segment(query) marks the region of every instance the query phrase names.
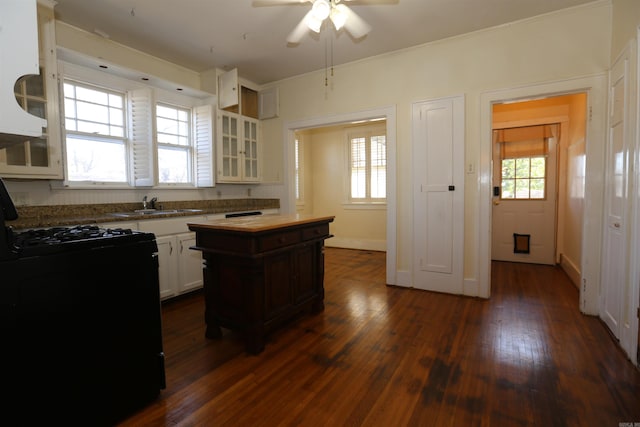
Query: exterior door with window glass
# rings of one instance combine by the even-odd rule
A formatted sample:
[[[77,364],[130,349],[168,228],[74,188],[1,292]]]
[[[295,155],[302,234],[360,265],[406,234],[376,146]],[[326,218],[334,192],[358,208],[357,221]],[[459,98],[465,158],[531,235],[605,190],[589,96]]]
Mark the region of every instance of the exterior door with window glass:
[[[551,133],[557,134],[557,127],[552,129],[544,126],[531,126],[524,128],[513,128],[494,131],[493,164],[493,185],[494,189],[492,219],[492,260],[555,265],[556,201],[556,182],[557,168],[556,139]]]

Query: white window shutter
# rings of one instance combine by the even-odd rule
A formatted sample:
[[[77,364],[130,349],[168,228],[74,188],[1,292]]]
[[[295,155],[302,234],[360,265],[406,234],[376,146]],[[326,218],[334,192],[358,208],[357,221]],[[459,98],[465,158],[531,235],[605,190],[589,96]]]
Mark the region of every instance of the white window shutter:
[[[194,139],[195,157],[196,181],[197,187],[215,187],[214,154],[214,109],[212,105],[195,106],[194,113],[194,121],[195,135]]]
[[[153,186],[155,181],[154,176],[154,167],[155,145],[153,141],[155,133],[154,130],[155,125],[153,111],[154,106],[153,97],[153,92],[149,89],[138,89],[129,92],[129,98],[130,106],[129,110],[130,118],[129,122],[130,126],[131,160],[131,175],[132,185],[138,187]]]

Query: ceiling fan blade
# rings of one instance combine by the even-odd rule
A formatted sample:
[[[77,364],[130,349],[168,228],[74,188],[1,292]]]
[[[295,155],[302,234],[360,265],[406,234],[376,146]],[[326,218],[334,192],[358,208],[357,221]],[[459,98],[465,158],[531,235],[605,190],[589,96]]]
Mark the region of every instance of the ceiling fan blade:
[[[291,32],[287,37],[286,41],[291,44],[298,44],[304,36],[309,29],[306,23],[307,16],[313,12],[309,11]]]
[[[371,31],[372,27],[367,23],[359,16],[349,8],[345,5],[341,4],[341,8],[347,16],[344,26],[345,30],[350,33],[353,38],[358,39],[365,36]]]
[[[312,2],[312,0],[252,0],[252,6],[254,7],[273,6],[277,6],[293,4],[300,4],[305,3]]]
[[[394,4],[398,4],[400,0],[339,0],[341,1],[348,2],[353,5],[377,5]]]

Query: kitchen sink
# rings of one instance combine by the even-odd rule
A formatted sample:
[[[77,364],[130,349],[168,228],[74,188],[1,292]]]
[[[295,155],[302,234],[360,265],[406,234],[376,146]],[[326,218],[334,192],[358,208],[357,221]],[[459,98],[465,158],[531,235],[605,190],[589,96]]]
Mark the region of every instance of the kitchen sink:
[[[109,215],[120,217],[147,216],[152,216],[173,214],[180,213],[195,213],[202,212],[202,209],[169,209],[165,210],[149,209],[141,209],[128,212],[122,212],[112,213]]]

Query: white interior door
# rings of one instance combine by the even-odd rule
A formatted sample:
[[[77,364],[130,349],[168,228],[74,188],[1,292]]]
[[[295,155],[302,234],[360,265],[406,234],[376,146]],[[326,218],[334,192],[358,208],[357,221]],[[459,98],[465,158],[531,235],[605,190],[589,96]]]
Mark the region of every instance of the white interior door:
[[[623,309],[623,297],[625,290],[626,253],[625,234],[625,212],[628,200],[627,191],[627,129],[626,125],[628,112],[627,91],[627,78],[629,62],[628,57],[623,57],[612,67],[610,83],[610,106],[609,137],[607,143],[607,163],[606,172],[604,248],[602,270],[601,317],[616,337],[620,338],[621,327],[620,322]]]
[[[557,144],[555,136],[547,138],[548,152],[546,156],[545,177],[545,191],[544,198],[539,199],[531,198],[522,199],[503,197],[507,195],[502,187],[502,159],[500,143],[494,143],[493,152],[493,189],[499,189],[494,192],[492,214],[492,260],[554,265],[555,261],[556,238]],[[519,243],[528,242],[528,252],[522,249],[522,243],[516,247],[514,233],[523,236]]]
[[[413,284],[416,288],[456,294],[463,294],[464,167],[464,97],[456,97],[417,103],[413,107],[413,124],[414,216],[414,253]]]

